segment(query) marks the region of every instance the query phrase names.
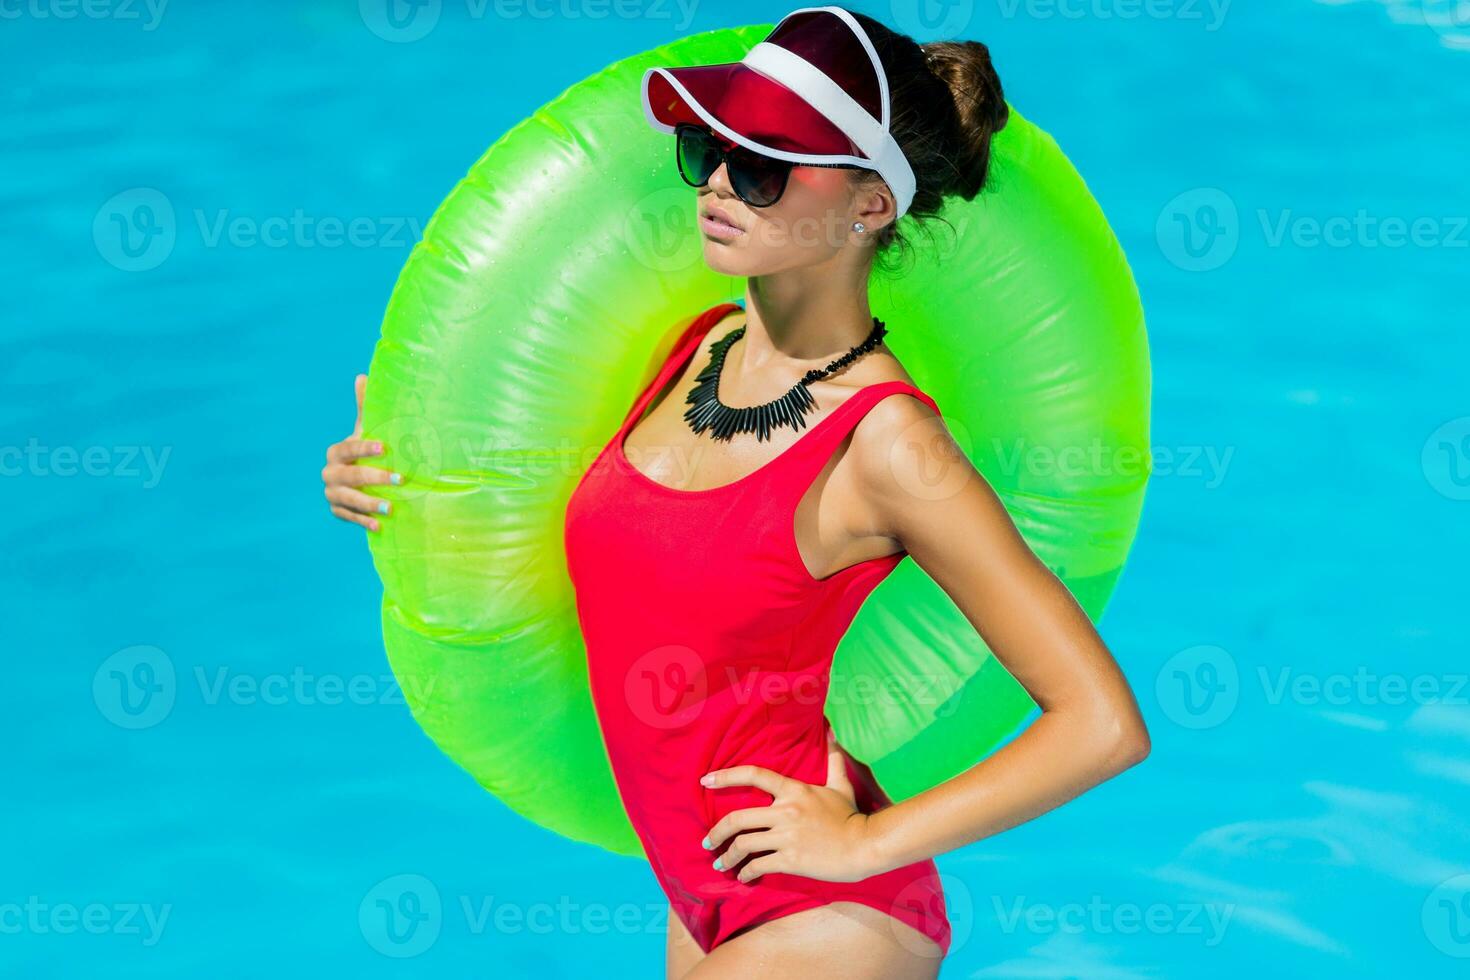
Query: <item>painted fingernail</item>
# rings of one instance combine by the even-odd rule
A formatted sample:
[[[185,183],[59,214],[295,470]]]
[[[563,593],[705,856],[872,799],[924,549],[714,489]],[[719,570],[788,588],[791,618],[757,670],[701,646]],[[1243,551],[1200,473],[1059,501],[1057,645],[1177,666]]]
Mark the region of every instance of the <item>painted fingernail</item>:
[[[707,836],[702,840],[701,845],[702,847],[707,850],[712,848],[712,843]]]
[[[389,503],[386,501],[380,501],[377,509],[380,514],[388,515],[389,509]]]
[[[381,442],[376,442],[376,441],[371,444],[372,448],[376,454],[381,454],[383,451],[383,447]]]
[[[721,859],[722,858],[718,857],[713,860],[712,867],[716,870],[723,870],[721,866]]]
[[[393,484],[398,485],[402,483],[402,474],[395,472],[391,474],[391,481]]]

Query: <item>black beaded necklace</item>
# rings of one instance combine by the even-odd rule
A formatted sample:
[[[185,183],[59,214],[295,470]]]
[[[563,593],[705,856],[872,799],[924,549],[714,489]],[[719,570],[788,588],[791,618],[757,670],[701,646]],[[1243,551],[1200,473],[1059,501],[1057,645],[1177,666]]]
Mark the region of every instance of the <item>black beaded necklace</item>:
[[[806,387],[824,378],[876,347],[887,332],[884,323],[875,316],[873,328],[866,339],[823,368],[810,370],[783,395],[762,405],[733,408],[722,403],[718,396],[718,382],[727,350],[746,331],[743,325],[712,345],[709,364],[696,376],[696,382],[685,400],[691,405],[683,416],[696,434],[711,428],[711,438],[728,441],[736,432],[756,432],[760,441],[765,441],[773,427],[784,425],[799,430],[807,425],[802,416],[817,406]]]

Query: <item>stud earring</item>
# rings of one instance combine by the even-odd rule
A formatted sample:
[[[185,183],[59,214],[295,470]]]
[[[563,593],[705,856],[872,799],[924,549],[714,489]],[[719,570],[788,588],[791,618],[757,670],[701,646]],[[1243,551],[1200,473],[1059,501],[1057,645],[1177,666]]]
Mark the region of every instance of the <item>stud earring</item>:
[[[859,221],[854,223],[852,227],[855,232],[862,233],[866,231],[866,225]]]

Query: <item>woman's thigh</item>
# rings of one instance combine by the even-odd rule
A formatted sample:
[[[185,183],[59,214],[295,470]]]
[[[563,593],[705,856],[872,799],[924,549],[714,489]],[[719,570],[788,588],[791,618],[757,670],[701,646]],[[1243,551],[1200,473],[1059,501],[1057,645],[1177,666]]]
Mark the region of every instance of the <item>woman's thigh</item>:
[[[672,907],[668,909],[668,935],[666,951],[666,980],[684,980],[695,965],[705,959],[705,954],[696,942]]]
[[[941,958],[938,945],[910,926],[874,908],[854,902],[837,902],[768,921],[723,943],[697,963],[682,980],[720,980],[749,977],[800,980],[832,975],[836,964],[845,980],[931,980],[937,975]]]

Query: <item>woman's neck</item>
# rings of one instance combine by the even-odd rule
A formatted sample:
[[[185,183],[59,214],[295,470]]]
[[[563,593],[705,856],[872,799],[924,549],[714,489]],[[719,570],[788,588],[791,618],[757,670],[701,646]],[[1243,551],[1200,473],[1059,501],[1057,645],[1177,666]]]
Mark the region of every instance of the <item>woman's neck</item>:
[[[727,364],[741,376],[757,376],[770,369],[821,366],[864,341],[873,329],[873,316],[868,301],[865,275],[860,282],[818,266],[747,279],[745,333],[730,353]]]

